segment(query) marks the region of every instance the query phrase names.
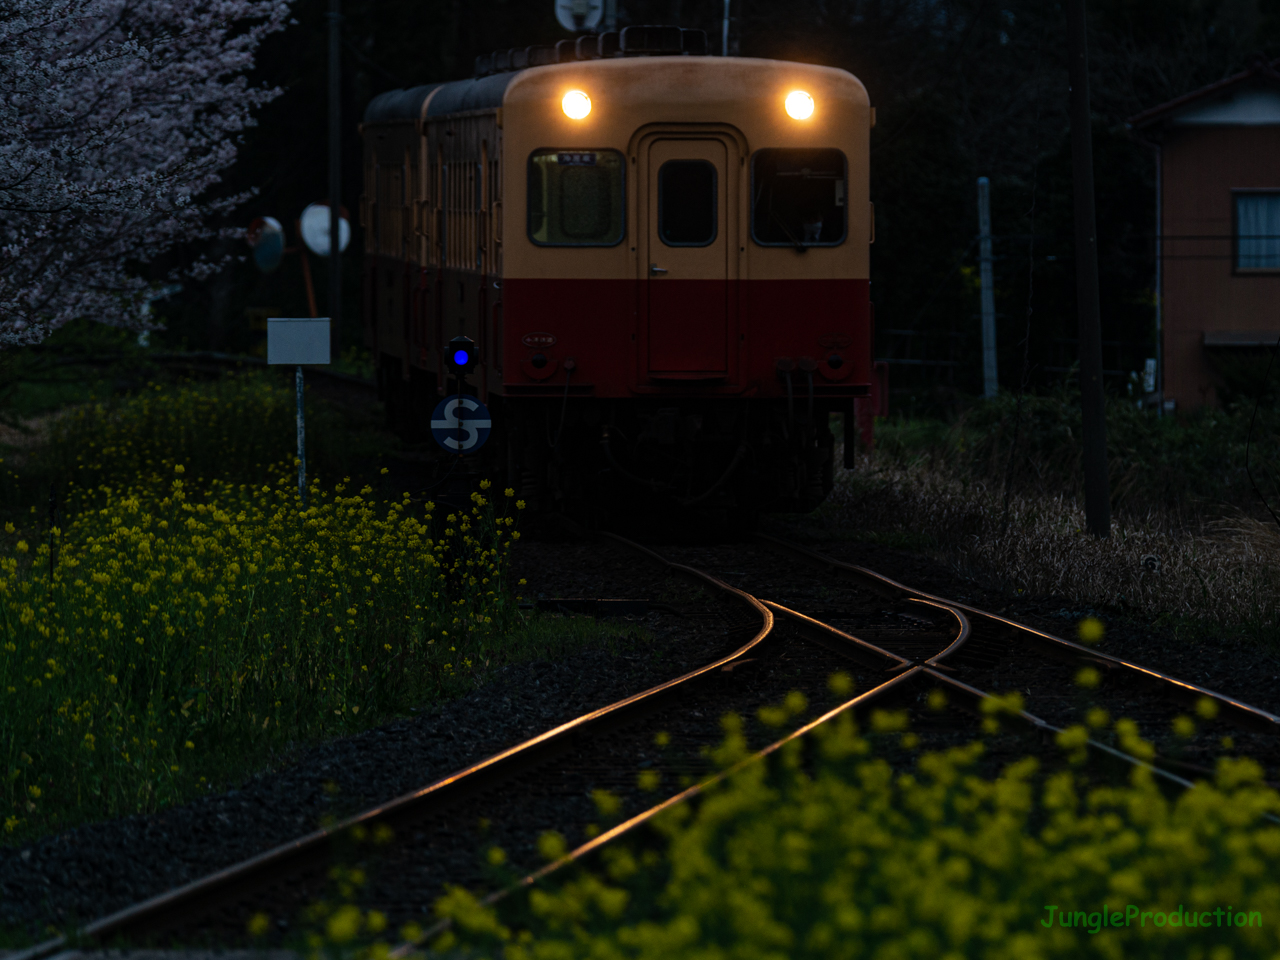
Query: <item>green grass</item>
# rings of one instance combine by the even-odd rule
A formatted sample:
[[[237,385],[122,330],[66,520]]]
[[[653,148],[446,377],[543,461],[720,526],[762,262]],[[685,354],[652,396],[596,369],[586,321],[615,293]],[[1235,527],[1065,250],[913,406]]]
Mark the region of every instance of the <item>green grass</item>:
[[[73,407],[58,417],[44,444],[28,451],[0,481],[28,497],[0,520],[0,842],[15,842],[87,821],[175,804],[277,762],[293,746],[341,735],[465,693],[502,665],[560,654],[586,644],[612,643],[631,629],[521,612],[507,563],[522,503],[483,482],[466,510],[453,511],[315,474],[379,453],[374,441],[339,408],[314,405],[311,487],[305,506],[299,499],[292,464],[278,465],[282,438],[293,441],[293,390],[268,376],[239,376],[146,388],[132,395]],[[58,526],[50,531],[42,504],[29,495],[50,477],[63,477]]]
[[[67,325],[39,346],[0,351],[0,422],[40,416],[67,406],[110,395],[117,380],[130,376],[145,352],[137,345],[135,334],[93,323],[85,322]]]
[[[52,481],[84,488],[127,483],[141,474],[169,471],[175,463],[182,463],[193,481],[223,477],[258,479],[267,477],[272,465],[292,456],[296,440],[296,401],[293,387],[265,373],[250,373],[166,386],[154,384],[124,398],[82,405],[69,410],[54,422],[38,464]],[[343,410],[311,400],[307,412],[307,457],[309,474],[333,478],[345,475],[354,461],[376,455],[378,438],[354,429],[345,422]]]
[[[1246,444],[1253,476],[1273,507],[1280,511],[1280,408],[1270,399],[1257,406],[1247,400],[1162,418],[1129,400],[1113,397],[1107,403],[1107,436],[1112,506],[1136,514],[1152,509],[1185,511],[1189,509],[1217,512],[1231,506],[1259,509],[1260,505],[1246,470]],[[1021,402],[1011,393],[973,404],[952,421],[891,417],[877,422],[876,441],[879,454],[903,462],[927,461],[973,479],[1002,486],[1008,477],[1016,490],[1075,496],[1081,494],[1082,425],[1078,392],[1064,388],[1049,394],[1026,396]]]
[[[296,442],[296,401],[292,383],[262,370],[203,379],[141,381],[133,392],[101,398],[87,380],[71,405],[46,414],[33,428],[11,416],[10,437],[28,436],[9,446],[0,441],[0,518],[30,529],[47,524],[51,493],[61,502],[75,489],[128,485],[141,475],[169,470],[179,462],[186,466],[188,482],[198,485],[220,478],[259,483],[269,478],[276,464],[293,456]],[[307,389],[307,474],[331,482],[350,475],[378,484],[376,462],[396,450],[396,441],[384,432],[371,405],[341,405],[315,396]]]
[[[72,519],[47,543],[31,544],[8,523],[0,556],[0,771],[7,833],[47,832],[95,815],[143,812],[183,799],[209,782],[209,771],[282,743],[331,736],[467,687],[474,676],[506,658],[507,642],[519,620],[506,576],[506,556],[514,537],[516,502],[504,496],[497,507],[477,492],[471,511],[436,517],[432,505],[375,501],[368,487],[358,492],[312,485],[304,507],[288,472],[261,488],[217,480],[189,493],[177,465],[172,480],[145,479],[123,490],[100,486],[69,506]]]
[[[1079,396],[1064,388],[1052,394],[978,401],[952,420],[893,418],[877,422],[877,444],[873,455],[860,455],[857,470],[839,473],[833,494],[813,515],[790,522],[815,540],[837,538],[932,554],[965,575],[1009,596],[1053,596],[1106,609],[1113,617],[1132,617],[1188,643],[1211,639],[1222,645],[1259,644],[1274,650],[1280,639],[1276,585],[1280,580],[1280,533],[1270,511],[1280,514],[1280,411],[1273,401],[1242,401],[1161,418],[1120,397],[1108,400],[1107,421],[1112,524],[1108,539],[1089,536],[1083,506]],[[1246,447],[1253,480],[1246,471]]]

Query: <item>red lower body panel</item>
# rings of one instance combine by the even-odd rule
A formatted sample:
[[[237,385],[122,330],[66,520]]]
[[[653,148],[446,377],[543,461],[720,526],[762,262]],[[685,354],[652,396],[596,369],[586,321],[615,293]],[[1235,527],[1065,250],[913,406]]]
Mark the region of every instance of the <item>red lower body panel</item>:
[[[785,396],[786,384],[778,375],[778,360],[793,360],[800,384],[812,376],[818,392],[828,396],[866,396],[871,380],[872,333],[867,280],[747,280],[724,283],[714,281],[558,280],[508,278],[503,282],[503,392],[514,395],[563,389],[571,360],[573,389],[602,397],[666,394]],[[538,379],[525,373],[555,364],[556,374]],[[548,363],[540,368],[529,365],[541,355]]]
[[[653,375],[674,374],[677,380],[692,377],[725,377],[728,371],[729,336],[728,321],[728,285],[725,281],[707,280],[687,280],[660,278],[646,282],[648,298],[648,372]]]

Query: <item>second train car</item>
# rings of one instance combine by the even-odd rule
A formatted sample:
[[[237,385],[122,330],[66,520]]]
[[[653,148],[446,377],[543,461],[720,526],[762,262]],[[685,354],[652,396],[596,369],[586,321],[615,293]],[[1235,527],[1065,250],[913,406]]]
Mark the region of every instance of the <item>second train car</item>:
[[[617,33],[479,58],[476,78],[383,93],[369,104],[362,125],[365,171],[361,214],[366,240],[364,331],[393,427],[422,440],[437,400],[456,389],[446,358],[447,342],[461,334],[474,339],[480,361],[465,387],[492,410],[493,434],[478,458],[538,507],[590,514],[638,494],[730,512],[809,511],[832,489],[834,444],[828,414],[841,412],[852,435],[854,401],[872,393],[872,319],[869,301],[869,248],[875,228],[869,194],[869,136],[874,116],[864,85],[844,70],[793,62],[705,55],[705,34],[671,27],[631,27]]]

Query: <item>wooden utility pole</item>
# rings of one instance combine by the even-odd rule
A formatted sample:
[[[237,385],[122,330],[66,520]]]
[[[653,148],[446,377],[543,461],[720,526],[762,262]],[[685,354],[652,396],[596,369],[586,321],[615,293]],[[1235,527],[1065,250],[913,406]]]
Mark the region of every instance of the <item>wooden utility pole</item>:
[[[1067,15],[1075,228],[1080,376],[1083,422],[1083,461],[1086,519],[1088,531],[1098,537],[1108,537],[1110,525],[1109,483],[1106,444],[1105,403],[1102,374],[1097,239],[1092,150],[1085,0],[1065,0],[1064,7]]]

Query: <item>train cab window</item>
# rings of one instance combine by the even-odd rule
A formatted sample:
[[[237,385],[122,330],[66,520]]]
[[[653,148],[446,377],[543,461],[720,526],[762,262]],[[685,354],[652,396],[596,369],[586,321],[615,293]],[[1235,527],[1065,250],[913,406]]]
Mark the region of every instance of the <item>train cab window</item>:
[[[843,152],[830,148],[769,148],[757,151],[752,162],[752,235],[756,243],[767,246],[791,246],[800,248],[840,245],[847,235],[847,168]]]
[[[553,246],[612,246],[622,241],[625,232],[624,209],[624,184],[625,162],[621,153],[611,150],[572,150],[540,149],[531,154],[528,169],[528,230],[530,238],[535,244]]]
[[[670,246],[706,246],[714,242],[717,234],[717,178],[715,166],[706,160],[669,160],[660,167],[658,175],[659,208],[658,213],[659,236],[664,244]]]

